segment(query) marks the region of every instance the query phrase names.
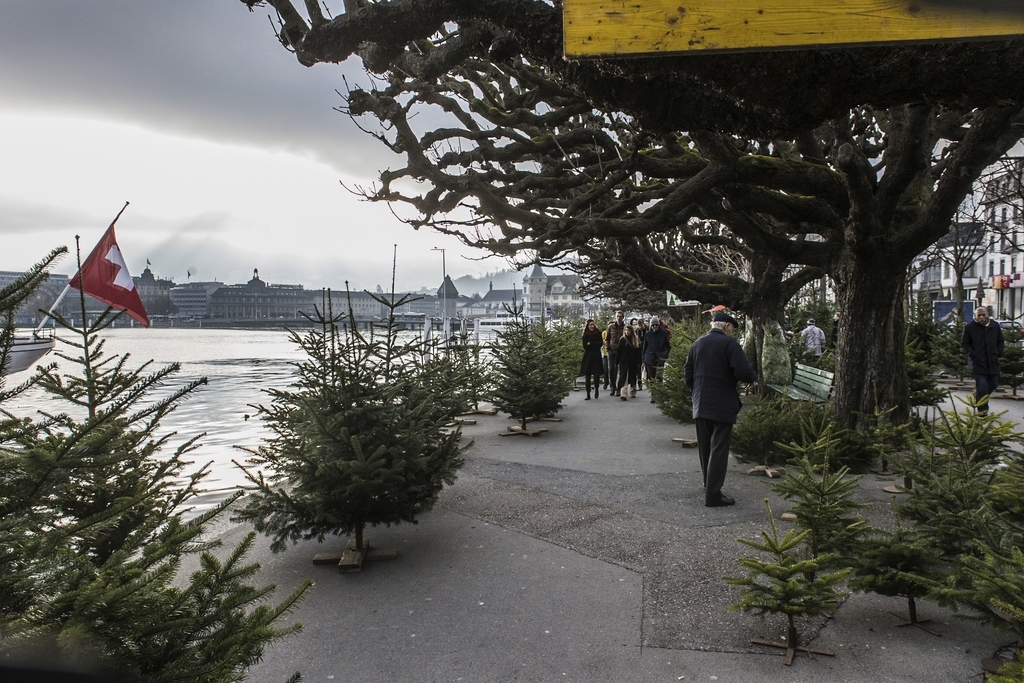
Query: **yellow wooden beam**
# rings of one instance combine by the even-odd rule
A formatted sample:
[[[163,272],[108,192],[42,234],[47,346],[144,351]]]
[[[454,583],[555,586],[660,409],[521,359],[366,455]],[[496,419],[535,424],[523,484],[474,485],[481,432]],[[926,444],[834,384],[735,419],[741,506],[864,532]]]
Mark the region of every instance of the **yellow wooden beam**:
[[[981,3],[921,0],[564,0],[563,14],[565,55],[572,58],[650,55],[720,50],[777,49],[882,43],[931,42],[1024,35],[1024,3]]]

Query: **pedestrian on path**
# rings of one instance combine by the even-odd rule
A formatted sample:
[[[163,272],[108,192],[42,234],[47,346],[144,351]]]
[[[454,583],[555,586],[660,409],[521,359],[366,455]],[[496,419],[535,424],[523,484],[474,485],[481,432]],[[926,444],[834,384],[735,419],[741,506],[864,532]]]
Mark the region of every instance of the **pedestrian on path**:
[[[646,334],[642,350],[642,360],[647,374],[648,390],[652,383],[661,379],[661,373],[670,351],[669,335],[665,327],[661,325],[660,319],[656,316],[652,316],[650,326]],[[653,396],[650,401],[654,403]]]
[[[732,506],[736,500],[723,494],[722,489],[727,472],[731,432],[742,403],[736,388],[739,381],[754,383],[758,378],[740,345],[732,336],[739,324],[733,317],[725,313],[718,313],[713,317],[711,330],[693,343],[684,366],[684,382],[692,392],[693,410],[692,414],[696,424],[699,457],[705,490],[705,507]]]
[[[599,391],[603,367],[602,351],[603,343],[602,334],[592,319],[587,319],[582,335],[583,356],[580,373],[585,377],[586,401],[591,399],[591,381],[593,378],[594,388],[594,399],[599,398]]]
[[[815,319],[808,319],[805,329],[801,331],[800,336],[807,353],[813,353],[816,357],[820,357],[825,344],[825,336],[823,331],[817,327]]]
[[[621,310],[616,310],[614,319],[607,325],[606,334],[606,346],[608,357],[608,380],[611,386],[611,395],[617,395],[617,378],[618,364],[616,354],[619,340],[621,337],[626,326],[624,320],[624,312]]]
[[[976,401],[989,396],[995,391],[999,384],[1000,360],[1004,347],[1004,339],[1000,325],[990,319],[989,309],[979,306],[974,313],[974,320],[966,325],[962,336],[961,345],[967,355],[969,371],[973,374],[976,383],[975,394]],[[988,413],[988,401],[976,408],[979,414]]]
[[[640,352],[637,359],[638,364],[637,369],[637,390],[643,390],[643,374],[644,376],[642,354],[647,328],[647,320],[640,318],[635,326]]]
[[[623,334],[619,341],[616,354],[619,365],[618,370],[618,383],[615,388],[622,401],[628,400],[622,391],[628,385],[629,397],[636,398],[637,369],[640,350],[637,336],[632,326],[627,325],[624,329]]]

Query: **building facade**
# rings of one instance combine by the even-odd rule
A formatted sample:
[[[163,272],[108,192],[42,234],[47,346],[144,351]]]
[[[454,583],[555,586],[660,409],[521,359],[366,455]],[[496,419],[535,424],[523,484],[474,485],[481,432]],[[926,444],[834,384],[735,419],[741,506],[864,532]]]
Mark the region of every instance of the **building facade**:
[[[301,319],[303,313],[313,314],[316,301],[313,292],[304,289],[302,285],[278,284],[269,284],[259,279],[258,270],[254,270],[254,277],[245,284],[232,285],[218,288],[210,297],[210,317],[241,320],[278,319]]]
[[[564,274],[547,275],[539,265],[535,265],[530,274],[524,277],[523,299],[525,303],[524,313],[530,317],[567,318],[584,316],[587,304],[580,291],[581,279],[578,275]]]
[[[951,226],[950,232],[931,249],[918,257],[915,263],[917,273],[912,282],[913,292],[922,294],[933,301],[955,301],[957,279],[961,280],[966,294],[965,299],[990,308],[994,318],[1002,320],[1024,320],[1024,221],[1021,216],[1024,205],[1024,158],[1008,159],[986,172],[979,196],[968,202],[975,207],[970,220],[959,221]]]

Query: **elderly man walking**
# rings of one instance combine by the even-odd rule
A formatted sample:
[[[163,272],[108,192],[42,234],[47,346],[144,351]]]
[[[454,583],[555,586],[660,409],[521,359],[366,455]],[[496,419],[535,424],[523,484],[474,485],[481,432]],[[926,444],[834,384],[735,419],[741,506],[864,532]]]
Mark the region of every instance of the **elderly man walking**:
[[[727,472],[731,432],[741,405],[737,387],[739,381],[750,383],[756,381],[757,377],[740,345],[732,336],[738,325],[733,316],[719,312],[713,318],[711,330],[692,344],[684,369],[684,381],[691,391],[693,400],[693,414],[696,424],[699,456],[705,489],[705,507],[732,506],[736,501],[721,491]]]
[[[999,359],[1004,350],[1004,339],[999,323],[990,320],[988,308],[980,307],[975,310],[974,321],[965,325],[961,345],[967,355],[969,370],[974,376],[976,384],[975,399],[979,401],[984,397],[990,396],[998,386],[1000,369]],[[988,401],[976,409],[982,414],[988,412]]]
[[[802,342],[806,349],[806,353],[814,353],[815,356],[821,356],[825,343],[825,336],[823,331],[817,327],[815,319],[808,319],[805,328],[800,334]]]

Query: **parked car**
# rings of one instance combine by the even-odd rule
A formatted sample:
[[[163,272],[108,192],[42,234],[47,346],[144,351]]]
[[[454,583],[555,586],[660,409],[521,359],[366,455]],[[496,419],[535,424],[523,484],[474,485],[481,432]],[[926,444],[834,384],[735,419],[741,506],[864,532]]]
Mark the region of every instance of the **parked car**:
[[[998,321],[998,323],[1004,332],[1007,332],[1011,330],[1015,330],[1019,333],[1024,334],[1024,325],[1015,321],[1007,321]]]

